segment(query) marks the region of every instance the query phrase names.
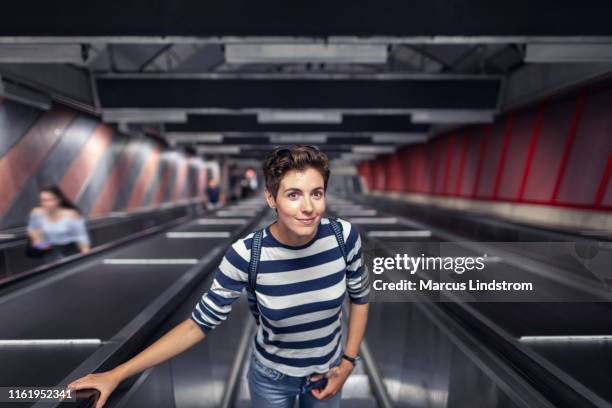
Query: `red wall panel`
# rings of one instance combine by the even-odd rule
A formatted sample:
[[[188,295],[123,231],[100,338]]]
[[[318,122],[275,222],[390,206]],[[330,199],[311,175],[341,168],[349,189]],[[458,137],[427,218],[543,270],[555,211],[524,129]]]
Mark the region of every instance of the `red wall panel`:
[[[612,189],[610,185],[612,178],[612,149],[608,156],[608,160],[606,166],[597,194],[595,202],[595,206],[607,206],[612,208]]]
[[[119,162],[115,167],[109,176],[99,194],[91,210],[90,215],[95,217],[98,216],[102,216],[112,211],[114,205],[121,186],[122,180],[127,177],[134,160],[137,154],[138,142],[133,140],[128,147],[123,151],[122,156]]]
[[[547,202],[551,200],[564,148],[576,106],[576,99],[572,98],[555,103],[549,103],[543,116],[541,128],[528,177],[526,181],[523,200],[530,202]]]
[[[128,210],[132,210],[140,207],[147,191],[153,181],[154,176],[157,174],[161,152],[160,146],[154,146],[143,169],[142,169],[137,182],[133,190],[130,198],[128,202]]]
[[[611,114],[612,98],[612,89],[591,93],[587,98],[579,125],[576,132],[576,136],[568,159],[566,171],[560,185],[557,202],[566,204],[593,205],[600,182],[606,166],[609,151],[612,146],[612,118]]]
[[[63,107],[58,106],[45,113],[11,149],[0,160],[0,195],[2,199],[0,203],[0,216],[8,209],[30,177],[34,176],[48,153],[60,139],[65,129],[76,116],[76,112]]]
[[[462,184],[464,179],[466,163],[470,140],[468,130],[464,130],[458,137],[458,147],[457,151],[458,157],[457,156],[456,176],[454,179],[454,184],[451,184],[453,189],[453,195],[459,196],[463,185]]]
[[[407,191],[412,192],[417,192],[419,187],[419,179],[421,171],[421,166],[419,152],[419,148],[416,146],[411,146],[408,150],[408,156],[407,160],[408,168],[408,172],[405,176],[408,180]]]
[[[448,136],[444,136],[436,139],[434,143],[436,147],[434,153],[432,176],[432,192],[435,194],[441,194],[443,191],[443,185],[445,172],[446,160],[446,155],[448,147]]]
[[[480,154],[484,139],[488,130],[488,126],[479,126],[468,129],[465,133],[468,138],[467,141],[466,154],[463,171],[462,178],[460,182],[460,188],[458,192],[460,196],[468,197],[472,196],[476,182],[479,164]]]
[[[115,130],[107,124],[100,124],[94,131],[92,136],[71,165],[70,169],[67,171],[59,185],[62,190],[67,197],[76,202],[86,185],[88,180],[94,172],[97,165],[108,148],[111,144],[112,138]]]
[[[367,187],[370,189],[373,187],[372,178],[371,168],[372,162],[370,161],[364,161],[360,163],[359,168],[359,174],[362,176]]]
[[[447,195],[455,195],[460,175],[460,170],[462,155],[464,144],[464,138],[462,134],[456,132],[451,135],[449,147],[449,151],[451,154],[447,155],[447,172],[444,189],[444,193]]]
[[[508,122],[507,118],[492,125],[489,134],[484,155],[483,162],[478,183],[476,196],[479,198],[492,198],[494,192],[497,173],[503,146],[505,132]]]
[[[387,160],[384,161],[385,177],[385,191],[393,191],[397,192],[401,190],[400,181],[400,176],[401,170],[399,164],[399,158],[397,154],[398,153],[387,156]]]
[[[373,189],[384,191],[385,182],[384,159],[382,158],[378,158],[374,160],[373,173],[374,182]]]
[[[531,110],[524,111],[514,117],[511,136],[509,142],[505,160],[503,166],[499,187],[496,198],[508,200],[514,200],[518,199],[520,186],[527,161],[529,148],[537,118],[537,112]]]
[[[612,85],[594,90],[583,89],[578,95],[568,96],[500,117],[493,124],[467,127],[438,137],[427,143],[403,148],[393,155],[386,155],[360,165],[359,173],[368,176],[372,187],[376,189],[462,197],[475,199],[533,203],[594,209],[612,210]]]

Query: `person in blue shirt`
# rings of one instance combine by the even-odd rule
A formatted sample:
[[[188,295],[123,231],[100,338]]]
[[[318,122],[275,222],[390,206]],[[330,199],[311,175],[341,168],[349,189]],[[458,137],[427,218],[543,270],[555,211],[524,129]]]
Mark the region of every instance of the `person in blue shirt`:
[[[206,189],[207,201],[207,210],[213,210],[218,209],[222,204],[221,190],[218,181],[214,177],[210,179],[209,178]]]
[[[252,406],[258,408],[292,408],[298,399],[301,408],[339,407],[342,386],[352,372],[367,325],[369,284],[367,269],[364,264],[360,235],[355,227],[342,218],[335,221],[325,217],[327,184],[330,172],[327,156],[314,147],[298,145],[278,148],[269,154],[264,163],[266,201],[277,213],[276,221],[264,229],[253,298],[249,292],[250,305],[258,323],[248,375]],[[102,393],[96,408],[101,408],[112,391],[125,379],[182,352],[203,339],[229,316],[232,306],[244,289],[252,288],[249,282],[249,264],[253,250],[254,232],[230,245],[216,270],[213,283],[194,306],[191,316],[133,358],[109,371],[85,376],[70,383],[72,389],[96,388]],[[350,303],[348,329],[344,334],[341,322],[343,301],[348,296]]]
[[[59,187],[51,186],[42,189],[39,194],[40,206],[32,209],[29,216],[27,230],[32,246],[41,250],[47,250],[43,257],[45,261],[52,261],[77,253],[88,253],[90,249],[90,240],[86,229],[85,222],[78,209],[63,193]]]

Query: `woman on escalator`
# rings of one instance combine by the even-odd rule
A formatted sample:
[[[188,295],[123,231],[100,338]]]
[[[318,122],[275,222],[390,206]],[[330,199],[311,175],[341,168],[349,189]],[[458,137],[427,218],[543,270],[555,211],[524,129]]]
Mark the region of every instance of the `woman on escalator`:
[[[109,371],[88,375],[68,384],[71,389],[97,388],[101,394],[96,408],[102,408],[111,392],[125,379],[175,356],[202,340],[229,315],[233,303],[240,295],[243,289],[247,290],[251,308],[258,324],[248,374],[252,406],[264,408],[292,408],[297,398],[301,407],[336,407],[340,405],[341,389],[358,359],[358,351],[367,325],[369,283],[367,271],[363,263],[361,240],[357,229],[348,221],[323,217],[326,207],[326,190],[330,172],[327,156],[313,146],[278,147],[266,157],[263,170],[266,182],[265,194],[268,205],[277,212],[277,220],[263,230],[256,231],[234,242],[229,248],[215,272],[215,278],[210,288],[194,307],[191,316],[133,358]],[[342,344],[341,306],[348,292],[350,312],[346,345]]]
[[[88,253],[90,249],[90,240],[86,229],[85,222],[78,209],[63,193],[59,187],[51,186],[42,189],[39,194],[40,206],[31,210],[27,230],[29,241],[28,255],[40,257],[47,262],[54,261],[73,254],[82,253]]]

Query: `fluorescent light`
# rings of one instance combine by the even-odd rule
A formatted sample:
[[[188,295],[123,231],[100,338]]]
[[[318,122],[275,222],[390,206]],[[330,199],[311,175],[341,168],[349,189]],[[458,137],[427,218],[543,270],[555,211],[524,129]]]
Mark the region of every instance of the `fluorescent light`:
[[[201,218],[196,222],[200,225],[239,225],[246,224],[248,220],[244,218],[227,218],[223,219],[211,218]]]
[[[376,156],[375,154],[357,153],[342,153],[340,159],[342,160],[355,161],[370,160],[375,158]]]
[[[221,143],[224,141],[224,137],[222,134],[210,133],[184,132],[169,132],[165,134],[166,139],[172,142],[202,142]]]
[[[327,143],[328,137],[325,135],[317,134],[313,135],[307,134],[292,134],[288,135],[273,135],[269,136],[271,143],[285,144],[300,143],[314,143],[323,144]]]
[[[103,264],[122,265],[135,265],[139,264],[146,265],[157,265],[190,264],[197,264],[199,259],[186,259],[177,258],[173,259],[104,259]]]
[[[5,81],[0,77],[0,95],[7,99],[37,108],[45,111],[51,109],[52,99],[48,96],[40,92]]]
[[[198,154],[239,154],[241,151],[241,147],[238,145],[208,145],[204,146],[198,146]]]
[[[398,224],[398,219],[394,217],[355,217],[349,218],[349,222],[357,224]]]
[[[8,239],[12,239],[16,237],[16,234],[0,234],[0,240]]]
[[[231,236],[230,232],[226,231],[209,231],[207,232],[170,232],[166,233],[166,237],[169,238],[189,239],[192,238],[227,238]]]
[[[612,44],[583,44],[527,44],[525,62],[532,63],[574,63],[597,62],[612,62]]]
[[[368,231],[368,236],[373,237],[430,237],[432,234],[432,232],[428,230],[410,230],[406,231]]]
[[[375,216],[377,215],[377,211],[373,209],[367,210],[352,210],[348,209],[350,210],[339,210],[338,212],[340,216]]]
[[[0,63],[60,63],[83,64],[83,60],[80,45],[58,44],[0,44]]]
[[[352,152],[355,153],[378,154],[386,154],[395,152],[395,146],[388,146],[380,145],[382,146],[372,145],[365,145],[361,146],[352,146]]]
[[[421,143],[427,141],[428,135],[424,133],[412,133],[400,134],[390,133],[386,134],[384,133],[372,135],[372,141],[375,143],[395,143],[400,144]]]
[[[331,206],[335,209],[337,208],[341,210],[364,210],[364,205],[346,203],[342,202],[335,202],[335,201],[330,203]]]
[[[83,339],[27,339],[5,340],[0,340],[0,346],[22,346],[45,345],[99,345],[102,343],[101,339],[91,338],[85,338]]]
[[[365,45],[357,44],[244,44],[225,44],[225,62],[238,64],[253,63],[373,63],[382,64],[387,62],[388,52],[386,44],[371,44]]]
[[[460,123],[492,123],[494,119],[494,112],[489,110],[465,110],[459,109],[455,110],[435,109],[430,110],[416,110],[411,112],[411,119],[413,123],[449,123],[453,124]]]
[[[216,215],[220,217],[226,217],[245,216],[250,217],[255,216],[257,211],[255,210],[220,210],[216,212]]]
[[[612,335],[551,335],[549,336],[521,336],[518,340],[525,342],[535,342],[560,341],[608,341],[612,340]]]
[[[172,123],[187,123],[187,112],[178,110],[157,109],[125,108],[120,108],[116,109],[104,109],[102,112],[102,121],[115,123],[118,122],[141,123],[157,122]]]
[[[342,123],[342,114],[339,112],[313,111],[301,111],[279,110],[277,111],[267,111],[258,113],[257,118],[259,123],[267,124],[272,123],[311,123],[334,124],[338,124]]]

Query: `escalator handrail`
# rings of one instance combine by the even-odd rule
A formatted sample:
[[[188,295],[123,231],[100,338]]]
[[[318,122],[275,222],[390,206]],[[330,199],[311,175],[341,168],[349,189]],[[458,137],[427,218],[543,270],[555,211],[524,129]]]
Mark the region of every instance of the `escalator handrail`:
[[[120,246],[125,244],[160,232],[172,228],[185,222],[195,216],[188,213],[184,216],[156,226],[150,227],[110,242],[105,243],[94,247],[86,254],[79,253],[67,256],[56,261],[48,263],[32,269],[28,271],[12,275],[7,278],[0,280],[0,289],[4,289],[16,283],[43,273],[64,265],[89,257]]]

